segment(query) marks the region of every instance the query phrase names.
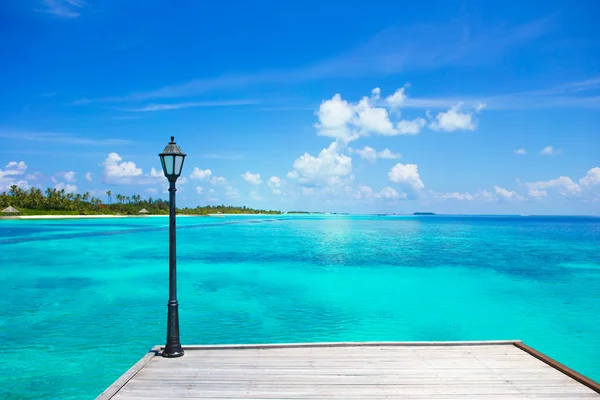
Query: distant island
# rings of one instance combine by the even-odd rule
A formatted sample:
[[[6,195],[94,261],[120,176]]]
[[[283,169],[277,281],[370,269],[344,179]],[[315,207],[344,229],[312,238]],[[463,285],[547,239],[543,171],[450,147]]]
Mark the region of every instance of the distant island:
[[[431,212],[415,212],[412,214],[416,216],[431,215],[436,215],[435,213]]]
[[[19,211],[14,215],[138,215],[142,214],[149,215],[169,215],[169,202],[165,200],[152,198],[144,199],[139,195],[126,196],[119,194],[114,195],[117,201],[113,203],[113,194],[111,190],[106,191],[108,204],[103,203],[101,199],[91,196],[89,192],[83,194],[67,193],[64,189],[60,190],[49,188],[44,191],[38,188],[31,188],[26,191],[13,184],[8,192],[0,192],[0,211],[11,206]],[[244,206],[206,205],[193,208],[186,207],[177,209],[177,213],[192,215],[227,214],[281,214],[282,211],[254,209]]]

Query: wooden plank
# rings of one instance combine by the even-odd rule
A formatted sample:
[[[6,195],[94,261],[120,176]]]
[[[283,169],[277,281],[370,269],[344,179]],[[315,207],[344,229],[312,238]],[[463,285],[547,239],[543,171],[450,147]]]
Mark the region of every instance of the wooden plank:
[[[501,345],[511,345],[521,340],[492,340],[490,341],[443,341],[433,342],[429,341],[397,342],[326,342],[304,343],[259,344],[242,344],[220,345],[191,345],[183,346],[183,350],[195,350],[199,349],[204,350],[215,349],[219,350],[236,349],[267,349],[284,348],[288,349],[293,348],[310,348],[333,347],[372,347],[391,346],[395,347],[400,346],[413,346],[417,347],[432,346],[458,346]]]
[[[185,346],[186,356],[175,359],[152,357],[136,371],[129,372],[113,385],[121,384],[111,397],[115,399],[165,399],[172,398],[257,399],[381,399],[385,398],[424,399],[571,399],[600,398],[593,390],[518,348],[513,341],[494,342],[459,342],[389,343],[312,343],[260,345]]]
[[[588,387],[598,393],[600,393],[600,384],[586,377],[561,363],[534,349],[521,342],[517,342],[519,343],[514,343],[514,346],[520,349],[543,362],[547,364],[566,375],[580,383]]]

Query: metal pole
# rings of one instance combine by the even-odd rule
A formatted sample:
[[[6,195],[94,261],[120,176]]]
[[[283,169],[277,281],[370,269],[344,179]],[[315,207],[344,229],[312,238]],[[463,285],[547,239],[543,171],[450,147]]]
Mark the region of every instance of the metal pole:
[[[175,181],[171,181],[169,186],[170,200],[170,218],[169,241],[169,290],[168,313],[167,340],[163,353],[163,357],[175,358],[183,356],[184,352],[181,346],[179,335],[178,304],[177,297],[176,253],[176,192]]]

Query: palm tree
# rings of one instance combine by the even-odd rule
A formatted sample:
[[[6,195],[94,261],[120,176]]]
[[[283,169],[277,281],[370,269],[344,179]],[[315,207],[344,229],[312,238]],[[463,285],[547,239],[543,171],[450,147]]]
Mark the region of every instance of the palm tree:
[[[112,192],[111,190],[107,190],[106,193],[108,197],[109,203],[110,205],[112,202]]]

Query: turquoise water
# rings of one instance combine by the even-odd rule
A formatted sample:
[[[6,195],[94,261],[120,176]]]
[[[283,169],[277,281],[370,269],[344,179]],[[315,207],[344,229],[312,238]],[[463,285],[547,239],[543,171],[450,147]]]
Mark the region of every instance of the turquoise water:
[[[179,294],[182,343],[187,344],[334,341],[376,341],[520,339],[597,381],[600,376],[600,217],[399,217],[361,216],[299,217],[283,216],[237,217],[196,217],[178,218]],[[4,344],[0,372],[0,398],[94,398],[156,344],[164,344],[166,327],[168,234],[166,217],[133,219],[40,221],[0,221],[0,343]]]

